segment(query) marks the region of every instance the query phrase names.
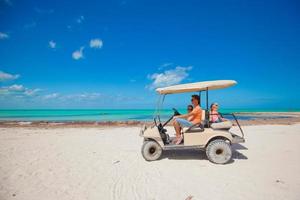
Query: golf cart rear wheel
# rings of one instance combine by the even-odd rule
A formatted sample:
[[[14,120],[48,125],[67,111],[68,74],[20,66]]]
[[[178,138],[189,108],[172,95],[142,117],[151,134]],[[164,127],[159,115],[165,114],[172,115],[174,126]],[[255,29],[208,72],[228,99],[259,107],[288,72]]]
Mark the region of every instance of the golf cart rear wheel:
[[[160,145],[157,142],[153,141],[145,141],[142,147],[141,151],[143,156],[145,160],[149,161],[153,161],[159,159],[162,153],[162,149]]]
[[[206,154],[209,160],[210,161],[216,164],[226,164],[232,157],[232,152],[231,148],[230,143],[222,139],[218,139],[211,141],[208,145],[206,149]]]

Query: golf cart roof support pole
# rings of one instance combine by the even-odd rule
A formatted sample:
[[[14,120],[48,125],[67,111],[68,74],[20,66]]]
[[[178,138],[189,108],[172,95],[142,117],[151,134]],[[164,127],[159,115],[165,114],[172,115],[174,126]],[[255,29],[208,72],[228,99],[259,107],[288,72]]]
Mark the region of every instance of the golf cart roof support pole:
[[[159,95],[158,98],[156,106],[156,109],[154,114],[154,118],[156,118],[159,114],[159,108],[160,110],[159,106],[160,108],[161,95]]]
[[[160,106],[158,116],[159,121],[161,124],[160,113],[163,107],[163,105],[165,98],[166,94],[165,93],[162,97],[162,99],[160,103]]]
[[[208,88],[206,88],[206,110],[208,111],[209,106],[208,105]]]
[[[201,108],[201,91],[199,91],[199,96],[200,100],[199,104]]]

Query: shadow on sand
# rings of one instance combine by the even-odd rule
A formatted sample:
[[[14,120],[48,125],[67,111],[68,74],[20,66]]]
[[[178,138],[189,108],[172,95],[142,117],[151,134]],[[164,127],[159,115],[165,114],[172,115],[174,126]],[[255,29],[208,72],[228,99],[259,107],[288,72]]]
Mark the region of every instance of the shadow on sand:
[[[163,153],[160,159],[164,159],[181,160],[207,160],[207,158],[206,154],[204,150],[184,149],[180,150],[171,150],[163,151]],[[232,159],[227,163],[229,164],[234,162],[234,160],[245,160],[249,158],[245,156],[245,155],[238,151],[241,150],[248,150],[248,148],[240,144],[233,144],[232,147]]]

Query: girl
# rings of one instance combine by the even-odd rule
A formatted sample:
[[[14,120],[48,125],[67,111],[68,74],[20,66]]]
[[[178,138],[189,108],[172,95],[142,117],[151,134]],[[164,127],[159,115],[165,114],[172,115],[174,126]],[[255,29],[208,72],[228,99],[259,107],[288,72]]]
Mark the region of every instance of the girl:
[[[213,103],[212,105],[211,103],[210,110],[210,122],[213,123],[217,123],[226,121],[228,120],[224,118],[219,114],[218,110],[219,106],[218,103]]]

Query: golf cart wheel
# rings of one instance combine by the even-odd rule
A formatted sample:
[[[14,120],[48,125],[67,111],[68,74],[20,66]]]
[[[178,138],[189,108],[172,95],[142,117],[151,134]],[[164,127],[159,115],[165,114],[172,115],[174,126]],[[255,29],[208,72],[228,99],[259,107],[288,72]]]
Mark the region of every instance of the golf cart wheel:
[[[162,153],[162,149],[160,145],[157,142],[153,141],[145,141],[142,147],[141,151],[143,156],[145,160],[149,161],[153,161],[159,159]]]
[[[231,148],[230,143],[222,139],[217,139],[212,141],[208,144],[208,145],[206,149],[206,154],[210,162],[217,164],[226,164],[232,157],[232,152]]]

